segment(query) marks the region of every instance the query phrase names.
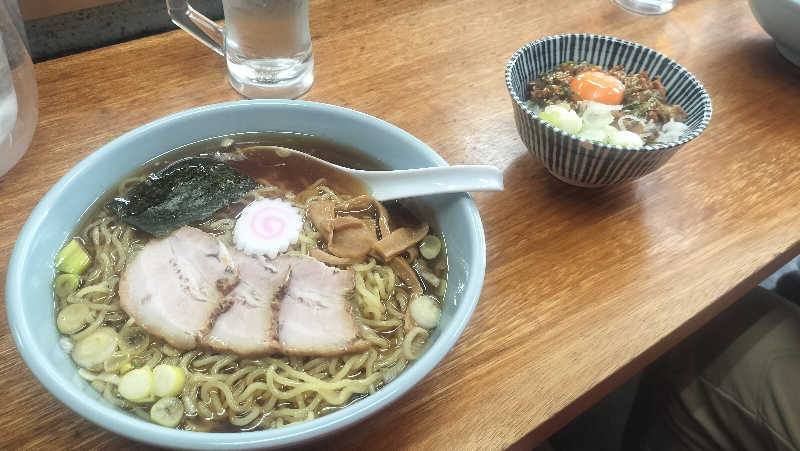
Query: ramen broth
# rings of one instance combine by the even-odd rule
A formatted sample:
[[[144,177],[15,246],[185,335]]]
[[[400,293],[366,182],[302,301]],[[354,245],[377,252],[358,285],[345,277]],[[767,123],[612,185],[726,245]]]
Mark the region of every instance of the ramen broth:
[[[159,338],[145,333],[146,348],[137,355],[126,355],[121,346],[113,355],[128,359],[132,368],[167,363],[182,367],[187,373],[186,386],[178,396],[183,402],[186,412],[177,429],[223,432],[264,429],[312,419],[347,406],[377,390],[398,376],[426,347],[430,331],[411,321],[409,305],[419,297],[430,297],[440,310],[446,286],[447,259],[444,241],[429,218],[425,218],[431,229],[426,237],[443,244],[435,257],[423,259],[415,244],[399,255],[415,273],[416,282],[408,283],[389,263],[370,256],[351,267],[357,280],[353,300],[356,320],[373,346],[367,353],[334,357],[292,357],[282,356],[244,357],[201,349],[182,351],[170,347]],[[153,238],[123,223],[103,208],[107,201],[131,187],[130,179],[139,180],[159,169],[188,156],[216,157],[270,188],[276,187],[283,197],[298,202],[294,197],[323,178],[326,191],[319,195],[339,202],[369,193],[366,186],[342,173],[301,156],[290,155],[285,157],[252,146],[273,146],[289,147],[346,167],[373,170],[386,169],[378,161],[365,156],[354,149],[312,136],[290,133],[247,133],[209,139],[182,147],[154,159],[104,196],[85,214],[74,236],[94,259],[92,265],[81,277],[81,283],[76,293],[56,298],[57,313],[74,304],[85,303],[95,313],[81,329],[63,334],[70,350],[94,327],[110,328],[120,334],[120,341],[130,340],[133,319],[120,309],[116,284],[127,262]],[[127,401],[120,396],[114,383],[123,375],[122,370],[81,369],[80,373],[107,401],[148,420],[149,405]],[[294,387],[307,387],[310,375],[322,385],[355,380],[355,388],[347,388],[337,404],[321,394],[321,390],[310,386],[299,395],[283,400],[281,393]],[[392,229],[420,226],[421,221],[398,201],[384,203]],[[220,211],[207,221],[192,225],[223,240],[230,230],[216,230],[212,224],[236,218],[245,203],[234,203]],[[304,214],[303,245],[293,244],[289,253],[307,253],[308,247],[326,248],[320,235]],[[380,317],[368,314],[366,303],[378,301],[382,307]],[[347,213],[367,219],[376,215],[374,210]],[[225,384],[237,400],[229,400],[220,387]],[[216,374],[217,382],[202,382]],[[274,383],[273,378],[295,382]],[[121,240],[126,250],[117,252]],[[269,389],[257,388],[272,383]],[[415,295],[414,283],[421,294]]]

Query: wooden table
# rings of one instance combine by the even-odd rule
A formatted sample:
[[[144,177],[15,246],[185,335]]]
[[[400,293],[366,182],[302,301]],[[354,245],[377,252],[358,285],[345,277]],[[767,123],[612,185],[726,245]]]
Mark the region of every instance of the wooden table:
[[[544,439],[730,304],[800,251],[800,166],[797,119],[800,108],[800,70],[778,56],[773,42],[754,21],[745,1],[683,0],[666,16],[648,17],[627,13],[608,0],[493,1],[475,0],[368,2],[312,1],[311,10],[317,81],[304,99],[347,106],[395,123],[438,150],[449,163],[492,164],[504,170],[506,192],[475,195],[486,229],[488,257],[485,288],[471,322],[452,351],[424,382],[381,414],[324,443],[332,448],[499,449],[516,444],[523,449]],[[705,83],[715,107],[710,127],[659,171],[628,185],[596,190],[578,189],[555,180],[528,154],[517,135],[503,75],[505,63],[517,48],[540,37],[565,31],[610,34],[641,43],[675,58]],[[37,201],[71,166],[108,141],[153,119],[187,108],[239,98],[225,81],[224,61],[182,32],[173,32],[38,64],[41,119],[32,147],[18,165],[0,181],[0,275],[4,275],[15,238]],[[92,425],[55,400],[33,377],[14,348],[3,311],[0,329],[0,385],[6,393],[0,406],[0,448],[129,448],[139,446]]]

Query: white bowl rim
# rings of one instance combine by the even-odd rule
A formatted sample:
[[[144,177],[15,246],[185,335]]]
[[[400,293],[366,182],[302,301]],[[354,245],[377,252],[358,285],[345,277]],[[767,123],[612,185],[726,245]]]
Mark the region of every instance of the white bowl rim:
[[[712,114],[712,103],[705,87],[693,74],[676,61],[662,53],[641,44],[612,36],[586,33],[568,33],[564,34],[551,35],[538,39],[523,46],[513,53],[506,66],[505,77],[507,88],[514,102],[533,120],[553,130],[556,134],[593,145],[598,149],[610,149],[627,152],[645,152],[661,150],[680,146],[694,139],[702,133],[709,124]],[[545,42],[562,39],[567,37],[590,38],[597,38],[619,43],[629,46],[640,47],[654,53],[670,62],[678,71],[685,72],[691,82],[700,87],[703,106],[703,117],[700,123],[694,128],[690,134],[676,141],[666,143],[650,144],[639,147],[626,147],[594,141],[568,133],[540,119],[526,104],[515,91],[511,80],[512,70],[520,56],[530,49],[538,46]]]
[[[104,402],[99,402],[75,390],[63,388],[68,382],[33,344],[35,331],[23,321],[22,307],[25,276],[21,270],[30,265],[26,251],[31,245],[46,213],[76,178],[77,174],[93,166],[96,160],[104,159],[151,129],[201,112],[242,108],[310,108],[343,115],[354,121],[365,121],[389,133],[398,134],[413,141],[422,153],[440,166],[448,165],[436,152],[414,136],[396,126],[375,117],[344,107],[308,101],[259,99],[228,102],[203,106],[175,113],[150,122],[124,134],[99,148],[82,160],[62,177],[46,194],[37,205],[21,230],[12,253],[7,272],[5,298],[9,327],[16,346],[27,365],[48,391],[68,407],[90,421],[110,431],[137,441],[159,446],[189,449],[215,449],[226,448],[249,449],[294,445],[314,440],[352,425],[374,414],[402,396],[426,376],[446,355],[463,332],[476,306],[482,287],[485,270],[486,255],[484,229],[475,203],[467,193],[454,195],[454,202],[466,208],[467,217],[476,239],[475,249],[470,256],[468,274],[481,276],[466,280],[449,327],[444,329],[423,355],[393,381],[376,392],[340,410],[313,420],[277,429],[230,433],[191,432],[162,427],[142,420]]]

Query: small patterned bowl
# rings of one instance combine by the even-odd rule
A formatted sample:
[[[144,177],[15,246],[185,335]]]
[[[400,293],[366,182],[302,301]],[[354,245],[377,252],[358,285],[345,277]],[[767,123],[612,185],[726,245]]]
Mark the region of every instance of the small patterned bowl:
[[[530,153],[558,179],[577,186],[598,187],[633,180],[651,172],[663,165],[681,146],[699,135],[710,121],[712,110],[711,101],[702,84],[687,70],[666,56],[642,45],[612,37],[586,34],[566,34],[549,36],[526,45],[515,52],[506,67],[506,83],[512,99],[517,130]],[[667,92],[667,102],[680,105],[688,114],[686,130],[679,140],[667,143],[655,143],[639,147],[622,147],[583,139],[560,130],[539,119],[525,103],[528,97],[528,84],[542,74],[569,60],[576,61],[587,61],[607,69],[619,64],[628,72],[646,71],[650,76],[660,75]]]

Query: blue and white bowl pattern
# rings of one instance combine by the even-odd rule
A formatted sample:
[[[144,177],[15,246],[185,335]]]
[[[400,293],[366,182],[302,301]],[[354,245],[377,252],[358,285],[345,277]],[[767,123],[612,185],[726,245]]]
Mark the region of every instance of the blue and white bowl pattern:
[[[556,177],[570,184],[590,187],[610,185],[638,178],[660,167],[684,144],[698,136],[708,126],[712,111],[711,101],[702,84],[687,70],[663,54],[638,44],[609,36],[582,34],[553,35],[530,43],[515,52],[506,67],[506,81],[512,100],[517,130],[530,153]],[[652,77],[659,74],[667,92],[667,102],[679,105],[688,113],[687,129],[677,141],[666,143],[655,143],[635,148],[618,146],[586,140],[562,131],[539,119],[526,103],[530,82],[565,61],[587,61],[607,69],[621,64],[627,72],[646,72]]]

